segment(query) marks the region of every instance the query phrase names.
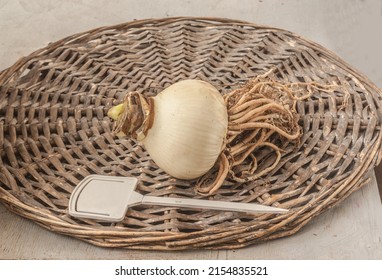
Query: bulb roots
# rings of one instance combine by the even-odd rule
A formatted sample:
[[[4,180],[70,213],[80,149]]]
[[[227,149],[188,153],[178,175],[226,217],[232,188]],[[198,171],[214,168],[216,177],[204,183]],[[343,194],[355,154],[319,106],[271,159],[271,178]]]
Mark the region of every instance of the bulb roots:
[[[315,90],[319,90],[328,92],[332,91],[332,86],[322,85],[315,83],[284,83],[273,80],[265,74],[251,80],[244,86],[230,92],[224,96],[228,112],[228,129],[225,147],[219,157],[213,169],[212,169],[198,180],[195,189],[199,193],[205,195],[214,194],[223,184],[226,179],[240,183],[247,183],[267,174],[275,169],[281,160],[282,148],[290,143],[298,145],[302,132],[298,123],[299,116],[296,110],[296,103],[311,96]],[[268,150],[268,156],[264,156],[264,150]],[[260,168],[260,160],[264,162]]]

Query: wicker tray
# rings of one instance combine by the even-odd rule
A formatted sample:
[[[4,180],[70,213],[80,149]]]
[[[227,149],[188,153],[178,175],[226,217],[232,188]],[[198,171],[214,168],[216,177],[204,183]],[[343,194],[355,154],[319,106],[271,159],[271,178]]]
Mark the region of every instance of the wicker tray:
[[[168,18],[157,20],[146,20],[99,28],[62,39],[21,59],[0,74],[0,200],[12,211],[52,231],[75,237],[99,246],[145,249],[174,250],[201,248],[237,248],[264,241],[294,234],[314,217],[341,201],[367,182],[370,170],[380,161],[381,135],[381,91],[367,79],[329,51],[288,31],[233,20],[209,18]],[[310,99],[297,103],[304,134],[297,150],[287,149],[275,171],[260,179],[241,185],[228,182],[214,195],[203,199],[255,202],[287,208],[292,211],[282,215],[268,214],[256,215],[206,210],[189,210],[166,207],[141,206],[130,209],[121,223],[101,223],[90,220],[71,218],[67,212],[68,200],[73,189],[86,175],[95,174],[134,176],[140,180],[139,191],[156,196],[173,196],[196,197],[192,182],[173,179],[157,167],[141,146],[128,139],[113,138],[110,133],[112,124],[105,114],[111,106],[118,103],[128,91],[138,90],[153,95],[172,83],[187,78],[196,78],[211,82],[224,93],[242,84],[250,78],[270,70],[273,78],[286,81],[315,81],[339,85],[340,89],[333,93],[317,92]]]

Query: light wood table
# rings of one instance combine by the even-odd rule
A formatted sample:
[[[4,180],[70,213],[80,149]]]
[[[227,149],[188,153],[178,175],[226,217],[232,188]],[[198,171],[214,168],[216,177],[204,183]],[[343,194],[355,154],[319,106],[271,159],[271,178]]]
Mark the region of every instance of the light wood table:
[[[359,69],[381,88],[382,86],[382,53],[380,49],[382,37],[377,35],[382,25],[382,1],[341,0],[325,1],[318,0],[304,1],[291,0],[285,1],[270,0],[264,1],[207,0],[183,1],[170,0],[104,1],[100,0],[88,1],[65,1],[43,0],[29,1],[25,0],[11,1],[0,0],[0,70],[9,66],[20,57],[63,37],[100,26],[110,25],[142,18],[157,18],[180,15],[225,17],[244,20],[287,29],[317,42],[334,51],[350,64]],[[382,259],[382,208],[374,175],[370,183],[352,195],[340,204],[314,219],[299,232],[293,236],[238,250],[166,252],[157,252],[99,248],[75,239],[50,232],[27,220],[11,213],[0,203],[0,259]]]
[[[13,259],[347,259],[382,259],[382,221],[381,217],[382,209],[374,176],[372,181],[360,190],[352,195],[340,205],[331,209],[313,220],[299,232],[293,236],[237,250],[220,250],[216,251],[200,250],[194,251],[172,252],[141,251],[133,250],[100,248],[75,239],[50,232],[30,221],[12,214],[0,204],[0,212],[1,225],[0,234],[0,258]]]

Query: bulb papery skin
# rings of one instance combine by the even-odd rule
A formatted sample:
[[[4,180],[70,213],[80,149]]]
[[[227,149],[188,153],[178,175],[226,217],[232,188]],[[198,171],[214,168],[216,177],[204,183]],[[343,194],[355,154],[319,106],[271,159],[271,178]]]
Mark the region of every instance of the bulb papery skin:
[[[228,117],[227,108],[223,98],[216,88],[206,82],[198,80],[186,80],[176,83],[170,86],[153,98],[154,116],[151,126],[146,133],[145,137],[141,141],[155,163],[168,174],[179,179],[194,179],[203,175],[213,167],[224,147],[228,125]]]

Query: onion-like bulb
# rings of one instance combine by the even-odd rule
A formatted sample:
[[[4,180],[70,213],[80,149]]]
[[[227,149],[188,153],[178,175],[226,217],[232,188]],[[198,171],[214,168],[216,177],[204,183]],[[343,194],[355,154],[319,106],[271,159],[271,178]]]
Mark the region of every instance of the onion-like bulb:
[[[168,174],[179,179],[194,179],[203,175],[213,167],[225,145],[228,123],[227,108],[223,98],[216,88],[206,82],[198,80],[184,80],[170,86],[154,97],[146,97],[136,92],[129,93],[126,97],[122,107],[115,107],[108,113],[113,119],[117,119],[116,126],[116,131],[122,131],[126,136],[134,138],[142,143],[156,164]]]
[[[195,185],[195,190],[201,194],[213,194],[221,187],[227,178],[238,183],[244,183],[255,180],[278,168],[283,150],[291,142],[298,143],[301,135],[301,129],[298,123],[299,117],[295,109],[297,100],[306,99],[316,91],[332,92],[335,87],[316,83],[287,83],[276,81],[268,76],[273,70],[250,80],[244,85],[222,96],[211,84],[197,80],[185,80],[172,85],[154,97],[146,97],[136,92],[129,93],[123,103],[110,109],[108,115],[115,120],[114,131],[141,141],[156,164],[173,177],[184,179],[194,179],[200,177]],[[270,155],[264,156],[267,151]]]

